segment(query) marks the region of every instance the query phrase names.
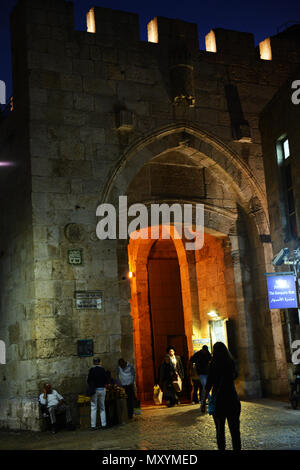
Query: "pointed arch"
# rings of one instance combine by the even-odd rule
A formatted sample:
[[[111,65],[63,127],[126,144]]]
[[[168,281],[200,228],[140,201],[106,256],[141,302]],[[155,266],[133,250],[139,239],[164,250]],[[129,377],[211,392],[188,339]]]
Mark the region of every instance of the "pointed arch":
[[[217,137],[194,126],[179,123],[158,129],[150,134],[132,143],[121,156],[109,175],[100,197],[101,203],[108,202],[116,203],[119,195],[125,194],[128,186],[134,177],[143,166],[155,157],[171,150],[178,150],[193,160],[194,164],[208,167],[212,169],[224,183],[228,185],[235,194],[237,200],[247,213],[253,216],[259,235],[269,235],[269,223],[267,215],[267,202],[264,190],[251,171],[236,152]]]

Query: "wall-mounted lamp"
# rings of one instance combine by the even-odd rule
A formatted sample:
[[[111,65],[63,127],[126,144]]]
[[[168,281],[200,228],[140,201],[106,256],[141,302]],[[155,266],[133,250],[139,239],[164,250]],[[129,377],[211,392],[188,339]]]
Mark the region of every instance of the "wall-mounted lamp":
[[[131,271],[129,271],[128,275],[129,279],[133,279],[131,278],[135,277],[135,273],[134,273]]]
[[[212,311],[208,312],[208,314],[211,318],[215,319],[219,318],[219,315],[215,312],[217,311],[211,310]]]

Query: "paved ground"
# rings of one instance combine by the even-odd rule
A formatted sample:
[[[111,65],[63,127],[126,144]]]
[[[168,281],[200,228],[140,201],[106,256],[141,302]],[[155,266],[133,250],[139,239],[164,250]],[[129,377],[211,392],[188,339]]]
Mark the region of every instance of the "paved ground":
[[[74,431],[62,431],[53,436],[50,432],[33,433],[29,432],[0,432],[0,450],[9,450],[118,450],[212,450],[216,449],[214,422],[210,415],[201,413],[198,405],[181,405],[173,408],[157,407],[150,407],[143,410],[142,415],[135,417],[134,421],[127,424],[113,427],[103,431],[78,430]],[[293,410],[288,403],[264,399],[248,402],[242,402],[241,425],[242,447],[246,450],[285,450],[300,449],[300,409]],[[230,436],[227,429],[226,434],[229,450],[231,447]]]

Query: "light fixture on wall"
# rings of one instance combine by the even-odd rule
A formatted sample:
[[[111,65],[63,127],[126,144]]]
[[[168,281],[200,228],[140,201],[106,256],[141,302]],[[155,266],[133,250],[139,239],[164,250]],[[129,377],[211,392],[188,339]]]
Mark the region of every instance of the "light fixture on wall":
[[[219,319],[219,316],[215,310],[212,310],[208,312],[208,314],[211,318],[215,320]]]
[[[133,279],[131,278],[135,277],[135,273],[134,273],[131,271],[129,271],[128,275],[129,279]]]

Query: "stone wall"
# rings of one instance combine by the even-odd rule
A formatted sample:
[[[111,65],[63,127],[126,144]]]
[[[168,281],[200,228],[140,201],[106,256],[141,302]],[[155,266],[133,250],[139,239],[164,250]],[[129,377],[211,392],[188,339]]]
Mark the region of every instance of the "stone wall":
[[[30,415],[31,405],[30,397],[36,396],[37,388],[36,349],[35,320],[32,305],[34,297],[34,266],[32,221],[31,186],[28,141],[28,130],[26,124],[26,116],[21,110],[19,114],[12,113],[1,123],[0,148],[0,160],[6,162],[7,166],[1,168],[0,229],[0,280],[1,286],[0,309],[0,337],[6,346],[6,364],[0,364],[0,405],[1,425],[16,428],[20,428],[20,410],[24,403],[26,408],[24,418],[22,422],[25,427],[37,427]]]

